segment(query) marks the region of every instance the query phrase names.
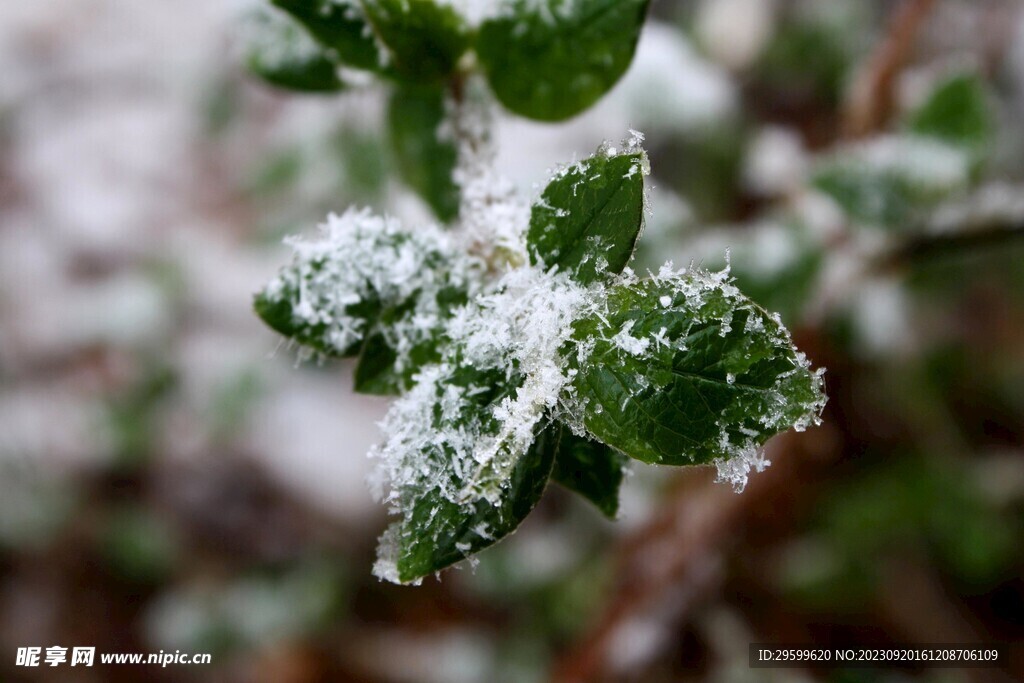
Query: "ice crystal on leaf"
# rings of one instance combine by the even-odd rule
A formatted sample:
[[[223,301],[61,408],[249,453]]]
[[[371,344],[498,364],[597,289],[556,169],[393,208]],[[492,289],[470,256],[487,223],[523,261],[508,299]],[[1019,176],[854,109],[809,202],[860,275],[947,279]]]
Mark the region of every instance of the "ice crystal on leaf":
[[[763,472],[765,468],[771,465],[771,461],[764,457],[763,451],[756,446],[750,445],[741,448],[730,457],[717,458],[713,463],[717,469],[717,481],[731,484],[738,494],[745,489],[751,471],[758,473]]]

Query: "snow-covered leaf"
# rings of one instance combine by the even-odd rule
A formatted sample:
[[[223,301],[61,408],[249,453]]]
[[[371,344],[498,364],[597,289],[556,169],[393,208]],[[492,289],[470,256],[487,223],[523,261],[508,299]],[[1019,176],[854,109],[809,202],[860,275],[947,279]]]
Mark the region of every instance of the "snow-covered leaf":
[[[397,88],[391,97],[388,117],[391,142],[399,171],[406,183],[427,202],[441,221],[448,222],[457,217],[459,206],[458,189],[453,180],[457,156],[453,141],[440,139],[439,132],[445,114],[443,92],[438,88],[415,88],[410,86]]]
[[[936,138],[948,143],[974,149],[981,149],[990,142],[994,126],[985,83],[976,75],[968,73],[958,73],[939,83],[923,104],[909,115],[907,125],[910,131],[917,134]]]
[[[314,41],[302,28],[285,16],[263,12],[253,17],[251,24],[251,34],[247,57],[247,63],[250,70],[267,82],[281,88],[306,92],[336,92],[344,87],[337,73],[337,65],[328,52]]]
[[[555,463],[552,478],[567,488],[587,498],[603,513],[610,518],[616,517],[619,505],[619,489],[623,480],[626,457],[614,449],[602,443],[577,436],[566,426],[556,425],[551,428],[557,433]]]
[[[428,479],[420,489],[407,489],[400,505],[404,512],[402,519],[392,524],[382,537],[375,572],[383,578],[400,583],[409,583],[450,566],[495,543],[514,531],[539,501],[551,474],[555,450],[547,441],[552,437],[545,431],[540,434],[529,449],[512,463],[507,476],[496,489],[496,494],[485,496],[469,491],[455,501],[446,486],[467,483],[476,473],[465,473],[465,479],[457,476],[433,486]],[[468,421],[478,419],[486,422],[492,408],[511,393],[500,377],[495,376],[489,380],[499,382],[465,407],[470,411],[462,417]],[[454,463],[456,456],[443,444],[437,444],[424,434],[424,463],[435,457],[448,458]],[[471,384],[482,381],[485,386],[487,379],[468,370],[452,377],[455,387],[472,377]]]
[[[737,465],[753,460],[757,447],[772,435],[795,426],[798,430],[816,422],[824,400],[821,380],[796,349],[782,324],[740,294],[724,273],[675,273],[667,268],[649,280],[622,283],[610,289],[605,300],[577,323],[574,336],[581,359],[573,384],[576,392],[571,413],[594,437],[636,459],[657,464],[690,465],[738,460]],[[742,470],[733,480],[740,485],[744,480]]]
[[[306,27],[310,34],[326,47],[334,50],[342,63],[353,68],[376,70],[381,66],[379,50],[359,5],[355,0],[271,0],[272,4],[287,12]]]
[[[382,540],[376,573],[390,580],[407,583],[456,561],[508,534],[536,502],[554,461],[554,446],[545,446],[545,429],[569,380],[568,361],[558,350],[571,339],[574,322],[588,292],[565,274],[524,267],[511,270],[456,312],[448,324],[441,361],[421,369],[412,388],[395,401],[383,425],[387,440],[374,452],[380,463],[380,488],[378,492],[400,517]]]
[[[574,279],[585,284],[622,271],[631,257],[643,223],[644,196],[643,179],[647,162],[643,152],[636,151],[620,154],[607,150],[564,169],[548,185],[538,203],[533,206],[527,239],[532,264],[548,267],[556,266],[573,274]]]
[[[370,27],[383,49],[383,66],[401,79],[416,83],[422,83],[441,80],[453,72],[459,59],[469,46],[469,33],[464,20],[451,5],[433,0],[358,0]]]
[[[434,226],[406,232],[394,219],[375,217],[366,210],[351,210],[340,216],[332,215],[322,228],[323,238],[317,241],[288,240],[295,252],[293,262],[256,296],[255,310],[270,327],[304,347],[305,352],[341,357],[364,354],[357,373],[357,389],[370,393],[393,393],[409,385],[416,369],[439,358],[437,347],[445,324],[455,309],[466,302],[473,284],[473,263],[453,246],[449,238]]]
[[[650,0],[510,0],[502,13],[482,23],[477,44],[477,51],[497,98],[511,111],[530,118],[551,121],[564,120],[588,108],[613,87],[630,65]]]

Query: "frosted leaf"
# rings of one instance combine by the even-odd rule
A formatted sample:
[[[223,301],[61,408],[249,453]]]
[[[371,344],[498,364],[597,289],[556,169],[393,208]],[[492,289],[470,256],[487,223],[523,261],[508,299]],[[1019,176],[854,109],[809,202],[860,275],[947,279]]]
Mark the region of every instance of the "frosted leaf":
[[[643,139],[642,134],[630,130],[630,138],[624,143],[622,152],[606,144],[593,156],[560,169],[554,175],[532,209],[527,237],[530,260],[532,264],[569,271],[580,283],[588,283],[617,274],[623,270],[631,257],[643,226],[644,200],[644,178],[649,172],[646,154],[638,146]]]
[[[667,268],[648,280],[625,279],[592,301],[588,310],[578,323],[572,338],[587,350],[568,354],[578,371],[564,399],[563,420],[633,457],[651,463],[685,465],[727,461],[743,455],[772,435],[790,428],[803,428],[816,422],[825,401],[820,374],[811,371],[807,359],[794,348],[788,332],[779,321],[741,295],[725,271],[716,273],[700,271],[677,272]]]
[[[432,226],[406,232],[394,218],[374,216],[368,209],[351,209],[340,216],[332,214],[321,228],[320,240],[286,239],[294,252],[293,260],[256,298],[256,309],[270,326],[304,346],[307,354],[316,352],[337,356],[356,356],[368,339],[377,334],[389,352],[387,366],[399,376],[409,376],[434,346],[453,310],[479,288],[479,265],[457,248],[449,236]]]
[[[374,453],[388,487],[382,494],[400,517],[381,541],[379,575],[383,577],[407,581],[460,560],[468,554],[464,547],[480,550],[511,531],[536,501],[553,465],[553,453],[536,443],[570,378],[568,363],[559,352],[571,335],[578,312],[587,300],[587,291],[564,275],[525,267],[510,271],[455,314],[447,327],[447,344],[440,362],[426,367],[415,377],[416,385],[396,402],[383,423],[386,440]]]

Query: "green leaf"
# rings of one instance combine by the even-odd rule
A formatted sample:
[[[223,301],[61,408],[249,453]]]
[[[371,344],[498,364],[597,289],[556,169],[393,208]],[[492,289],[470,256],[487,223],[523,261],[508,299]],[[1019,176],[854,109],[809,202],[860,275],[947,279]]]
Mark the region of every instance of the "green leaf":
[[[646,160],[641,151],[615,155],[599,154],[565,169],[549,183],[538,203],[533,206],[527,239],[532,263],[572,271],[576,280],[585,284],[622,271],[631,257],[643,224],[643,179]]]
[[[693,465],[748,456],[770,436],[792,427],[803,428],[815,422],[824,401],[820,377],[812,371],[779,322],[740,294],[724,274],[697,273],[663,274],[649,280],[612,287],[603,305],[577,323],[574,335],[580,349],[591,349],[580,363],[573,383],[576,393],[576,416],[594,437],[636,459],[655,464]],[[577,352],[566,350],[571,360]]]
[[[384,335],[378,331],[368,336],[362,348],[354,376],[355,390],[359,393],[375,395],[398,395],[404,383],[401,376],[394,372],[394,367],[397,360],[397,354],[388,343]]]
[[[343,89],[343,84],[337,74],[337,65],[329,54],[292,21],[282,16],[261,13],[253,18],[253,39],[249,47],[247,62],[251,71],[273,85],[286,89],[307,92],[335,92]]]
[[[432,0],[359,0],[369,26],[384,49],[388,61],[387,68],[401,79],[416,83],[439,81],[453,73],[459,59],[469,46],[470,38],[464,20],[451,6]]]
[[[925,102],[907,118],[907,126],[911,132],[936,138],[952,144],[974,149],[983,148],[990,142],[993,134],[992,114],[985,85],[979,77],[973,74],[959,73],[940,83]]]
[[[587,498],[607,517],[614,518],[618,512],[619,502],[619,489],[624,475],[625,456],[604,444],[577,436],[568,427],[558,426],[557,447],[552,478],[565,487]]]
[[[392,95],[388,114],[391,143],[400,173],[407,184],[423,198],[442,222],[451,222],[459,213],[459,191],[453,180],[453,173],[458,157],[452,141],[442,141],[437,135],[445,115],[443,92],[438,88],[399,87]]]
[[[387,498],[402,516],[381,537],[375,574],[398,583],[410,583],[457,562],[510,534],[537,503],[551,474],[555,453],[551,430],[544,430],[543,413],[526,422],[517,421],[514,431],[498,416],[499,409],[508,407],[525,381],[524,375],[502,363],[487,368],[471,361],[459,345],[448,347],[441,363],[423,368],[414,387],[393,405],[383,427],[390,436],[379,454],[385,464],[391,491]]]
[[[479,31],[477,51],[496,96],[511,111],[530,118],[549,121],[565,120],[588,108],[613,87],[631,63],[650,0],[514,0],[502,15],[484,22]]]
[[[355,0],[271,0],[272,4],[290,14],[303,25],[322,45],[335,51],[341,62],[350,67],[368,70],[377,70],[381,68],[380,52],[360,7]]]
[[[497,504],[483,498],[456,503],[443,496],[437,488],[425,490],[416,498],[410,515],[390,527],[382,539],[382,556],[394,561],[397,574],[391,577],[402,583],[415,582],[423,577],[446,568],[495,543],[514,531],[537,504],[551,475],[555,449],[546,442],[549,437],[545,431],[539,436],[534,445],[516,464]]]
[[[413,377],[420,368],[439,361],[441,357],[442,331],[439,327],[424,335],[414,338],[410,335],[403,339],[397,332],[412,322],[412,317],[416,315],[416,301],[408,301],[402,307],[384,309],[368,323],[365,341],[359,353],[359,360],[355,374],[355,390],[360,393],[385,396],[396,396],[413,385]],[[435,300],[444,319],[452,310],[466,302],[466,292],[451,288],[439,290]]]

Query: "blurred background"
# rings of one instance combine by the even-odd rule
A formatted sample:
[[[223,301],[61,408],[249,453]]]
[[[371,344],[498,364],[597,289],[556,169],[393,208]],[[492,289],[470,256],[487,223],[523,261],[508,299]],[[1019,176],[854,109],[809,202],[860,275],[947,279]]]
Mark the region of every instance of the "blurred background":
[[[640,128],[652,158],[650,212],[636,270],[673,261],[721,267],[726,247],[743,290],[783,317],[816,365],[827,367],[828,405],[821,428],[775,438],[766,448],[773,465],[738,496],[706,470],[681,472],[633,464],[617,522],[553,486],[517,535],[480,555],[480,561],[410,589],[379,583],[370,573],[375,541],[387,521],[364,484],[386,401],[354,395],[345,363],[301,363],[251,314],[251,295],[289,258],[280,238],[310,231],[329,212],[364,204],[414,223],[432,220],[430,209],[398,180],[396,155],[381,123],[387,88],[369,84],[330,98],[277,93],[246,73],[239,29],[254,3],[237,0],[49,0],[0,3],[0,681],[310,682],[757,681],[1024,681],[1024,20],[1024,6],[1014,0],[758,0],[656,1],[631,71],[598,107],[563,125],[543,125],[507,118],[499,121],[500,167],[529,194],[554,166]],[[751,670],[746,661],[750,641],[852,646],[946,642],[1010,644],[998,669]],[[18,646],[95,646],[98,652],[209,652],[210,666],[15,667]]]

